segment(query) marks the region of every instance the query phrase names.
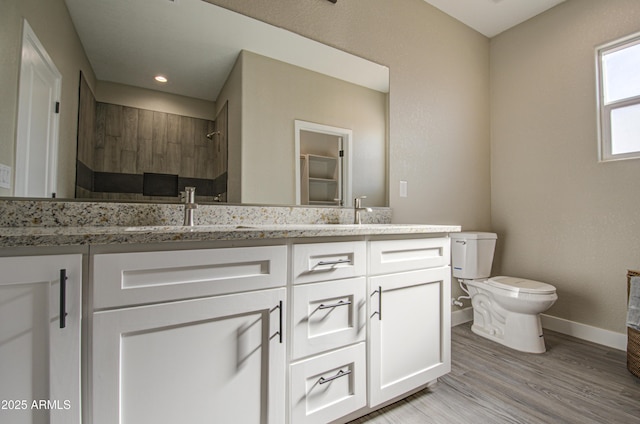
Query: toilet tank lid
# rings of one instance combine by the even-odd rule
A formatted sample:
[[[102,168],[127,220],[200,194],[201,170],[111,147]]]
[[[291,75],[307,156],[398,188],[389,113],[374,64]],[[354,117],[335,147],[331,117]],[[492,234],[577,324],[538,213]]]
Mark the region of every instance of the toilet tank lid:
[[[497,233],[483,232],[469,231],[467,232],[462,232],[450,233],[450,237],[453,239],[497,239]]]
[[[552,285],[537,281],[514,277],[499,276],[490,278],[487,283],[492,286],[511,291],[535,294],[550,294],[556,292],[556,288]]]

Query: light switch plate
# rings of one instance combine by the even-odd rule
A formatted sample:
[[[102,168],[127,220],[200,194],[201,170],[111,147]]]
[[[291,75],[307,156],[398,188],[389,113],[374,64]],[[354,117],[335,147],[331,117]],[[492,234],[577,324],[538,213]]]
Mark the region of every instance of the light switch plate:
[[[401,180],[400,182],[399,193],[400,197],[407,197],[408,195],[408,185],[407,181],[405,181]]]
[[[3,164],[0,164],[0,188],[11,189],[11,167]]]

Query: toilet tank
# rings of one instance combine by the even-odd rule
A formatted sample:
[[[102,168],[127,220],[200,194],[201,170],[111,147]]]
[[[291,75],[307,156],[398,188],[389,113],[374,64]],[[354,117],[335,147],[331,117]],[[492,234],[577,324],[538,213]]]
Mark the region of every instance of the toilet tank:
[[[451,259],[454,277],[464,279],[478,279],[490,277],[493,258],[497,236],[495,233],[481,232],[461,232],[457,233],[450,233],[451,243]]]

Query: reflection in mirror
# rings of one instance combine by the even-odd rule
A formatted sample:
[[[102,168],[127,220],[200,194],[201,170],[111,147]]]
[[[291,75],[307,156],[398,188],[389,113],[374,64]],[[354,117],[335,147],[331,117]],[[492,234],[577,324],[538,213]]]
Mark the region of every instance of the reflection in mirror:
[[[132,115],[138,115],[137,129],[144,127],[148,113],[165,114],[167,133],[172,122],[187,117],[203,129],[204,137],[193,142],[220,152],[227,164],[205,162],[191,166],[182,163],[185,155],[169,145],[165,151],[153,142],[150,152],[156,147],[157,155],[150,158],[140,135],[135,149],[126,143],[115,149],[105,144],[99,154],[97,144],[81,153],[82,144],[70,146],[79,111],[71,101],[63,102],[61,114],[60,161],[62,165],[57,187],[61,195],[93,198],[175,200],[171,197],[144,197],[144,174],[158,174],[207,180],[208,188],[196,191],[209,197],[197,201],[224,200],[234,203],[274,204],[296,204],[297,186],[294,123],[296,119],[353,130],[352,186],[354,195],[367,195],[372,206],[386,206],[386,180],[388,68],[376,64],[200,0],[163,1],[155,0],[65,0],[73,23],[60,17],[59,3],[45,0],[11,0],[8,17],[26,17],[45,45],[63,75],[63,90],[75,85],[81,68],[86,76],[85,85],[95,97],[96,107],[94,127],[99,129],[102,118],[96,110],[120,108],[121,122],[130,122],[119,131],[132,132]],[[96,192],[96,173],[117,173],[134,174],[142,181],[143,194]],[[11,124],[0,140],[1,163],[12,166],[15,147],[5,148],[6,136],[15,125],[15,113],[0,118],[0,124]],[[3,52],[20,37],[14,27],[3,26],[0,47]],[[157,73],[168,77],[168,82],[161,86],[152,79]],[[81,43],[60,44],[77,32]],[[226,134],[226,140],[208,140],[206,134]],[[99,137],[94,134],[95,143],[106,143],[108,138],[105,133]],[[86,165],[73,182],[77,162]],[[0,100],[0,107],[6,111],[13,99]],[[223,125],[218,116],[225,105],[227,116]],[[196,168],[207,168],[203,174],[186,175]],[[88,129],[78,127],[78,140],[85,136]],[[52,37],[50,27],[56,27],[56,33],[66,37]],[[227,173],[220,179],[220,167],[226,165]],[[194,154],[205,159],[209,152]],[[63,29],[63,24],[69,26],[74,34]],[[155,160],[160,168],[148,167]],[[4,31],[10,31],[10,37],[4,38]],[[119,167],[104,167],[105,162]],[[14,193],[0,190],[0,195]],[[227,127],[225,132],[214,125]],[[95,161],[103,163],[99,170]]]
[[[227,175],[227,103],[223,105],[214,121],[97,101],[85,79],[81,76],[80,87],[78,125],[78,146],[76,178],[76,197],[94,199],[174,201],[187,186],[195,187],[198,202],[225,202],[227,195],[226,183]]]
[[[351,181],[351,148],[353,133],[350,129],[339,128],[296,120],[295,125],[295,149],[300,159],[299,164],[296,168],[296,174],[299,182],[297,189],[296,204],[305,205],[324,205],[341,206],[348,205],[352,196]]]

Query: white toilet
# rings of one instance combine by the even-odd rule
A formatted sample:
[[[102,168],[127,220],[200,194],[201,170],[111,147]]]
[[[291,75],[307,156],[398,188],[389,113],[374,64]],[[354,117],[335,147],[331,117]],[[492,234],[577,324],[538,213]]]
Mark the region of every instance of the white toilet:
[[[477,334],[519,351],[534,353],[542,353],[546,351],[539,314],[551,307],[557,299],[556,288],[550,284],[519,278],[501,276],[489,278],[493,259],[497,235],[493,233],[479,232],[450,233],[451,240],[453,276],[459,280],[463,289],[471,296],[474,317],[472,331]]]

